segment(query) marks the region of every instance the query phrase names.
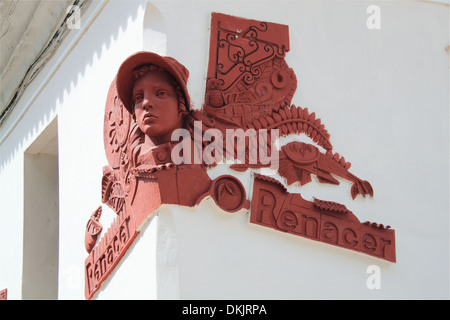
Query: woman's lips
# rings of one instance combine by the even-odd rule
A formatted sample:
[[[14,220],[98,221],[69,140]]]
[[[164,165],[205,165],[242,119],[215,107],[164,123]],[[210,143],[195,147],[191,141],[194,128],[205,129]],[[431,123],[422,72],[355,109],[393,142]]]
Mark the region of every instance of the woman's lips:
[[[151,119],[157,119],[158,117],[152,114],[147,114],[144,116],[144,120]]]

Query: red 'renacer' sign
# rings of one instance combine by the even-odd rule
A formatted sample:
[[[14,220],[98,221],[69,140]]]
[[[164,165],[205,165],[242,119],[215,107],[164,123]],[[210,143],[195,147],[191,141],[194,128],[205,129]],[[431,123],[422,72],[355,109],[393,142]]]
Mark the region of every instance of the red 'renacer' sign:
[[[390,227],[367,222],[361,223],[354,214],[341,204],[316,199],[312,202],[303,199],[300,194],[292,194],[287,192],[283,185],[274,179],[260,175],[255,175],[252,200],[250,222],[284,232],[333,245],[356,251],[392,262],[396,262],[395,245],[395,232]]]

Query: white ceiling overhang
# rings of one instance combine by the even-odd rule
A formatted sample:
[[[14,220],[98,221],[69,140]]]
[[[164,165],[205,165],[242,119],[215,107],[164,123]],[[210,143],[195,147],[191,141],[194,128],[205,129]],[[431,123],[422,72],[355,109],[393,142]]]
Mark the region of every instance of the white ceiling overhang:
[[[73,13],[73,5],[83,6],[88,3],[84,0],[1,0],[0,5],[1,24],[0,45],[0,126],[11,111],[28,85],[39,72],[55,51],[69,30],[66,24]]]

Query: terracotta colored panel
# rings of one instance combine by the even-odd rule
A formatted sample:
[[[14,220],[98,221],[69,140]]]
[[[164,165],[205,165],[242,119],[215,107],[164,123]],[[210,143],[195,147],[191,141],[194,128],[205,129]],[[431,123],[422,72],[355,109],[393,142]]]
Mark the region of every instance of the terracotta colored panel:
[[[212,12],[211,23],[210,52],[207,76],[207,85],[204,110],[208,114],[230,124],[235,124],[240,127],[246,127],[252,120],[271,113],[272,108],[277,110],[285,104],[289,104],[297,85],[297,81],[293,70],[287,66],[284,57],[289,48],[289,39],[288,26],[274,23],[251,20]]]
[[[356,216],[343,205],[334,202],[318,200],[311,202],[304,200],[300,194],[291,194],[275,179],[255,174],[253,190],[253,202],[251,207],[250,222],[284,232],[363,253],[392,262],[396,262],[395,247],[395,231],[389,227],[368,223],[360,223]]]
[[[90,299],[99,289],[102,284],[113,270],[123,256],[138,234],[136,227],[135,221],[132,214],[120,213],[94,249],[90,253],[85,262],[85,293],[86,299]]]
[[[4,289],[0,291],[0,300],[7,300],[7,289]]]
[[[240,181],[236,178],[232,176],[228,175],[223,175],[214,180],[210,190],[210,193],[214,200],[217,205],[222,209],[230,213],[235,212],[243,208],[248,209],[249,207],[249,202],[246,198],[246,193],[245,189]]]
[[[287,25],[241,18],[212,12],[209,57],[204,104],[201,110],[192,110],[187,86],[189,71],[177,60],[150,52],[137,52],[126,59],[120,67],[107,95],[104,120],[104,142],[108,165],[104,167],[101,185],[101,201],[113,209],[117,216],[108,230],[104,231],[100,221],[101,207],[94,211],[86,225],[85,245],[89,255],[85,262],[86,286],[86,299],[92,297],[120,260],[137,235],[142,225],[162,203],[194,207],[206,197],[212,197],[219,208],[230,213],[249,208],[252,200],[249,222],[395,262],[395,230],[373,223],[360,223],[359,219],[342,204],[318,199],[307,201],[298,194],[289,194],[285,187],[297,182],[301,186],[310,182],[313,174],[322,183],[340,185],[335,176],[351,181],[350,197],[373,195],[373,189],[369,182],[359,178],[349,171],[351,164],[333,149],[328,131],[316,114],[303,107],[290,104],[297,87],[297,80],[294,70],[289,67],[284,58],[289,50],[289,29]],[[273,166],[285,180],[281,182],[256,173],[251,200],[247,199],[246,191],[239,179],[231,175],[220,176],[212,181],[206,172],[223,158],[240,161],[230,166],[237,172]],[[303,134],[311,139],[311,144],[295,141],[278,148],[274,143],[277,137]],[[172,141],[171,136],[175,131],[182,134],[179,141]],[[235,138],[245,145],[234,145]],[[228,148],[229,141],[234,143]]]

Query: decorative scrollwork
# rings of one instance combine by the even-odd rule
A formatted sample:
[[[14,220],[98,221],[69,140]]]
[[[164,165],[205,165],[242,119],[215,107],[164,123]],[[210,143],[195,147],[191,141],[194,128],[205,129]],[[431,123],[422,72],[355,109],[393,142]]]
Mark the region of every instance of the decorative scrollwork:
[[[258,31],[262,32],[266,32],[268,28],[268,24],[265,22],[260,22],[259,24],[260,28],[257,27],[259,26],[251,26],[245,31],[243,36],[245,37],[252,38],[256,39],[258,36]]]
[[[260,65],[272,59],[276,56],[284,56],[284,49],[280,49],[277,45],[263,41],[258,38],[259,33],[266,32],[268,28],[268,24],[264,22],[257,25],[248,27],[245,31],[236,30],[234,31],[221,28],[219,23],[218,55],[216,70],[218,77],[223,83],[223,90],[226,91],[233,87],[242,79],[247,84],[251,84],[262,75]]]

